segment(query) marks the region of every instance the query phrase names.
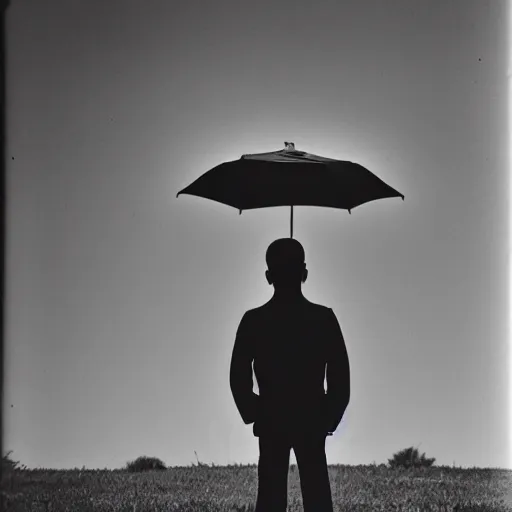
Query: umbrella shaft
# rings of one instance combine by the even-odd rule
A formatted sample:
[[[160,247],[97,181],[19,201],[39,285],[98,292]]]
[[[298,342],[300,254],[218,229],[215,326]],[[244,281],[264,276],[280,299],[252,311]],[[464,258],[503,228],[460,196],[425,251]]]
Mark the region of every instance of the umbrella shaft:
[[[293,238],[293,205],[291,205],[291,209],[290,226],[290,238]]]

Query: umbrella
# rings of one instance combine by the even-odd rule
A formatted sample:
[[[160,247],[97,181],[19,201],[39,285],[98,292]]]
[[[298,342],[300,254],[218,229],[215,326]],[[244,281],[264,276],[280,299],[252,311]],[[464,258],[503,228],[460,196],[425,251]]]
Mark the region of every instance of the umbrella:
[[[290,237],[293,238],[293,205],[319,206],[350,210],[362,204],[382,198],[405,196],[388,185],[367,169],[356,163],[328,158],[296,150],[293,143],[285,141],[285,149],[266,153],[244,154],[240,159],[220,164],[205,173],[177,194],[186,194],[210,199],[237,208],[241,214],[243,210],[277,206],[291,206],[290,229]]]

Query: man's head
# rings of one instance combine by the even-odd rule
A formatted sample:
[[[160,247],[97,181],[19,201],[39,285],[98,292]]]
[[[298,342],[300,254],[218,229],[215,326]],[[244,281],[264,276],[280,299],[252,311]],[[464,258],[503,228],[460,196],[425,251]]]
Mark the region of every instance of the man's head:
[[[306,281],[308,273],[305,262],[305,253],[303,247],[296,239],[290,238],[275,239],[269,246],[266,253],[266,260],[268,269],[266,272],[266,277],[268,282],[276,287],[285,287],[294,286]]]

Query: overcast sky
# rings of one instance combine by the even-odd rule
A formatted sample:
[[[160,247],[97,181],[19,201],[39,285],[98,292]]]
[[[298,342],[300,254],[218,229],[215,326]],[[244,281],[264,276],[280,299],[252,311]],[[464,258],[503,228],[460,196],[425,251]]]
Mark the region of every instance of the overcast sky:
[[[270,299],[273,289],[265,282],[265,249],[274,239],[289,236],[290,208],[280,207],[242,212],[218,203],[176,193],[213,166],[248,153],[280,150],[287,140],[303,151],[362,164],[406,196],[368,203],[351,211],[305,207],[294,208],[294,235],[304,246],[310,275],[303,292],[309,300],[334,308],[345,336],[352,372],[352,397],[343,422],[327,443],[328,463],[359,464],[386,462],[397,450],[414,445],[441,464],[512,468],[507,449],[507,314],[508,184],[506,2],[498,0],[260,1],[173,2],[162,0],[15,0],[7,10],[8,76],[8,129],[5,449],[27,466],[116,468],[141,455],[157,456],[171,466],[199,461],[218,464],[258,462],[258,441],[238,415],[229,387],[229,365],[236,329],[244,312]]]

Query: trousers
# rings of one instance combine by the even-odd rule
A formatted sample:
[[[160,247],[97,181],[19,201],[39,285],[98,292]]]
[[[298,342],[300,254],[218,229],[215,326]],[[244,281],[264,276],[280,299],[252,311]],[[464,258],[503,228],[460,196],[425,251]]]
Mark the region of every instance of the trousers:
[[[280,435],[263,435],[259,437],[258,490],[255,512],[286,512],[288,503],[288,477],[290,454],[290,450],[293,449],[296,457],[299,473],[304,512],[333,512],[332,499],[325,450],[326,434]]]

